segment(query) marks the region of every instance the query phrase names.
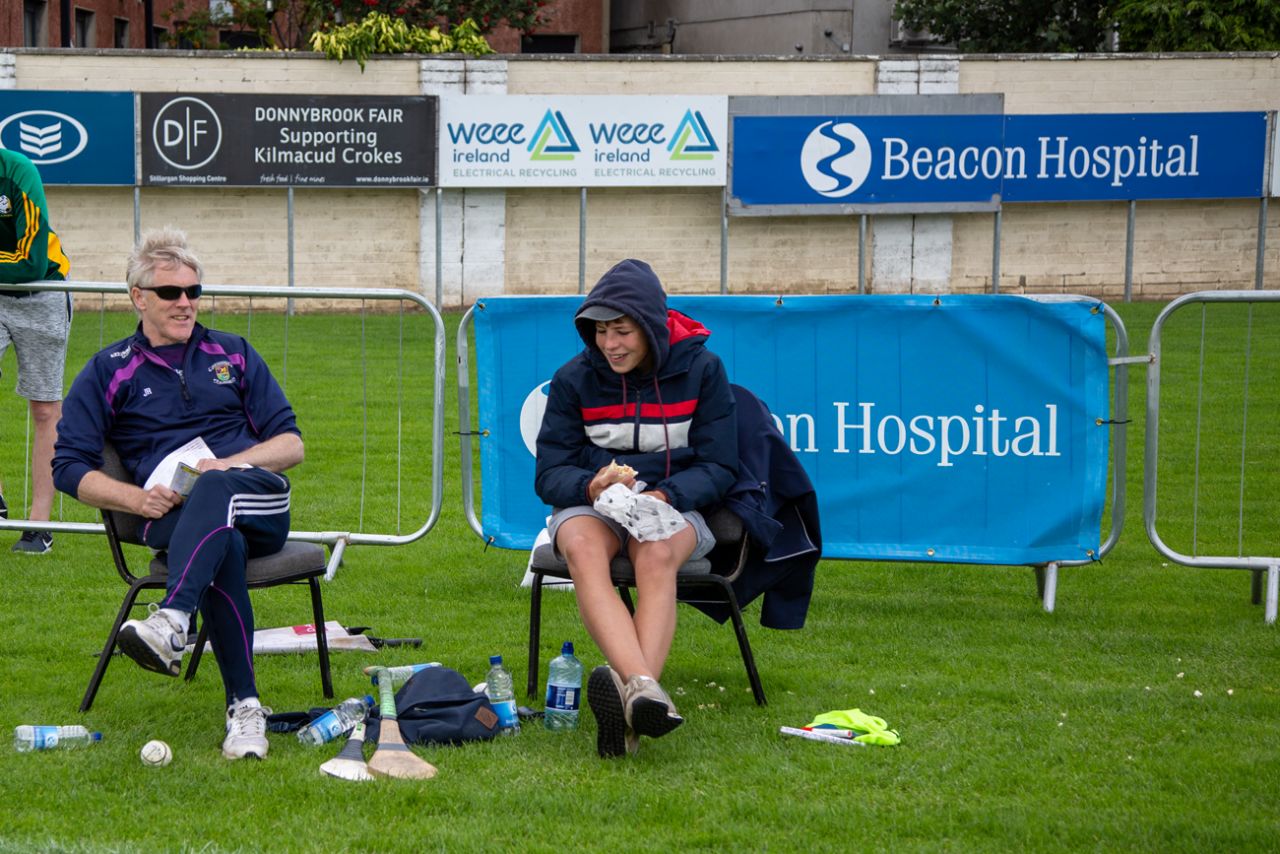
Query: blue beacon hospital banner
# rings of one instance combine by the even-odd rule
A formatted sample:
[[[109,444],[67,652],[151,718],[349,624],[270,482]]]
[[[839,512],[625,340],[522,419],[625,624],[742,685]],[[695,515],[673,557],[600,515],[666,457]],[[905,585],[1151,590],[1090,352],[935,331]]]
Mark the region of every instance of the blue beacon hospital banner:
[[[1257,198],[1263,194],[1266,130],[1265,112],[1220,113],[909,116],[733,116],[731,192],[743,205],[934,204],[1150,199]]]
[[[708,346],[723,358],[731,380],[751,389],[767,404],[816,485],[827,557],[1002,564],[1088,559],[1098,553],[1108,459],[1108,384],[1104,316],[1092,303],[1041,303],[1015,296],[864,296],[762,297],[740,296],[672,296],[670,306],[696,318],[713,331]],[[481,301],[474,312],[480,429],[489,433],[481,442],[482,526],[501,548],[529,548],[549,511],[533,493],[534,451],[548,384],[555,370],[583,346],[570,321],[581,297],[497,297]]]
[[[0,92],[0,147],[25,154],[36,165],[45,185],[134,185],[136,181],[135,156],[135,118],[134,95],[129,92],[81,92],[9,90]]]

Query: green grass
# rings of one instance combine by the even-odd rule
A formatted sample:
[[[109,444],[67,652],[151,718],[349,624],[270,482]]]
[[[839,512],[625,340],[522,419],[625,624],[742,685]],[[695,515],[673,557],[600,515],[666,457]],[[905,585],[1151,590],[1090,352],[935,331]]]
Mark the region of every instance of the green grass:
[[[688,724],[625,761],[599,761],[589,712],[575,734],[553,734],[528,725],[521,736],[458,748],[417,748],[441,772],[434,781],[348,784],[317,773],[336,748],[306,749],[290,736],[274,736],[267,761],[228,763],[220,755],[222,688],[211,660],[191,684],[144,673],[125,659],[112,663],[91,713],[75,711],[123,590],[99,537],[61,535],[52,556],[24,559],[4,555],[0,594],[0,683],[4,725],[83,722],[105,734],[89,751],[22,754],[0,749],[0,850],[201,851],[637,850],[1274,850],[1280,831],[1274,800],[1280,773],[1280,663],[1276,631],[1250,602],[1247,572],[1182,568],[1154,552],[1141,525],[1144,370],[1131,371],[1127,518],[1120,544],[1102,563],[1061,571],[1056,614],[1042,611],[1027,568],[823,562],[806,628],[798,633],[763,630],[751,605],[747,622],[771,705],[755,707],[730,631],[685,608],[664,683],[675,692]],[[359,399],[374,399],[363,531],[415,530],[429,508],[430,340],[406,319],[407,375],[397,378],[398,318],[367,317],[369,370],[358,361],[360,315],[294,317],[290,327],[289,388],[308,441],[308,459],[296,476],[297,527],[353,529],[360,511]],[[421,636],[423,649],[334,654],[334,678],[340,698],[368,690],[361,666],[437,659],[479,682],[491,652],[501,651],[522,684],[528,612],[521,553],[484,548],[461,514],[456,436],[447,436],[444,505],[440,523],[424,540],[399,548],[353,547],[324,596],[329,617],[388,636]],[[1162,438],[1160,523],[1176,546],[1190,549],[1194,521],[1200,554],[1237,553],[1240,455],[1226,412],[1243,400],[1243,381],[1228,375],[1251,346],[1249,449],[1245,455],[1245,552],[1277,555],[1276,371],[1277,327],[1259,307],[1247,340],[1242,310],[1210,316],[1209,367],[1215,419],[1202,419],[1200,498],[1191,466],[1171,459],[1194,454],[1197,355],[1174,357],[1172,348],[1198,348],[1199,310],[1167,331]],[[818,712],[855,706],[888,720],[903,736],[900,747],[852,750],[778,736],[779,725],[802,725]],[[280,712],[322,704],[313,656],[263,656],[257,664],[263,699]],[[563,639],[573,638],[588,668],[600,662],[568,596],[548,593],[543,630],[543,666]],[[12,495],[20,489],[22,403],[9,392],[0,397],[0,465]],[[275,589],[255,595],[259,626],[299,623],[310,612],[303,591]],[[400,479],[405,508],[396,522],[394,456],[397,389],[403,389],[404,435],[416,442]],[[1118,306],[1138,354],[1161,305]],[[279,318],[256,314],[252,335],[275,366],[282,352]],[[99,316],[83,311],[76,323],[74,366],[98,346]],[[168,740],[176,759],[164,770],[142,767],[136,752],[150,737]],[[446,430],[455,430],[451,318]],[[248,318],[223,314],[216,325],[243,331]],[[108,315],[103,325],[125,331],[130,318]],[[67,500],[64,518],[93,518]],[[12,355],[2,364],[11,389]]]

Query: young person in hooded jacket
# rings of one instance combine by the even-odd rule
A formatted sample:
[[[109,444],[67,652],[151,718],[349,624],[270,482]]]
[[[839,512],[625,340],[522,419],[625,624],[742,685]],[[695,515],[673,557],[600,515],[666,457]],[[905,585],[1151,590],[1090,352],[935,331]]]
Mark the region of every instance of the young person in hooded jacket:
[[[723,364],[705,345],[710,332],[698,322],[667,307],[663,286],[648,264],[628,258],[604,273],[573,318],[586,348],[554,373],[537,445],[535,490],[554,510],[548,529],[557,556],[567,562],[584,625],[609,663],[593,670],[587,682],[587,701],[598,723],[597,752],[605,758],[636,752],[639,736],[662,737],[684,721],[659,681],[676,628],[676,572],[685,561],[707,555],[715,542],[698,510],[720,500],[737,479],[736,407]],[[633,486],[637,479],[645,484],[645,493],[679,510],[689,524],[666,539],[641,542],[591,505],[614,482]],[[637,602],[633,618],[613,588],[609,570],[611,558],[624,550],[635,567]],[[634,476],[610,469],[614,463],[634,469]]]

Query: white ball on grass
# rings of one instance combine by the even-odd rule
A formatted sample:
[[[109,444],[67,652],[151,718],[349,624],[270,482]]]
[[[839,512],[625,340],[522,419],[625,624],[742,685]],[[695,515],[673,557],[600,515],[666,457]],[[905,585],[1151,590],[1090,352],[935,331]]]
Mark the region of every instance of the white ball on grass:
[[[158,767],[168,765],[172,759],[172,752],[168,744],[160,740],[151,740],[144,745],[139,753],[143,765]]]

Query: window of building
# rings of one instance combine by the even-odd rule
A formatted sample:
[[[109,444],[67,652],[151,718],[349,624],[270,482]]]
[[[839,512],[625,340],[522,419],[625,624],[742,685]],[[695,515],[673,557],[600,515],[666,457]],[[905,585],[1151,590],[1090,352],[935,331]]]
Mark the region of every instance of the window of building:
[[[25,0],[23,10],[24,46],[31,47],[40,47],[47,46],[46,33],[47,6],[43,0]]]
[[[74,15],[75,36],[74,34],[74,47],[95,47],[94,32],[94,13],[88,10],[76,8]]]
[[[162,49],[170,47],[168,43],[169,33],[165,27],[157,26],[152,26],[152,37],[155,48]]]
[[[176,45],[170,45],[182,50],[191,50],[195,48],[194,43],[184,34],[186,21],[175,21]]]
[[[270,47],[270,42],[264,44],[263,40],[256,32],[239,30],[220,30],[219,35],[220,43],[230,49]]]
[[[118,49],[129,48],[129,23],[128,19],[118,18],[114,18],[114,24],[113,47]]]
[[[575,34],[534,34],[523,36],[521,40],[521,52],[528,54],[571,54],[579,52],[579,36]]]

